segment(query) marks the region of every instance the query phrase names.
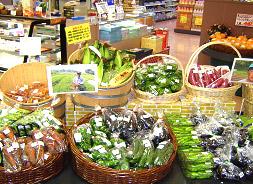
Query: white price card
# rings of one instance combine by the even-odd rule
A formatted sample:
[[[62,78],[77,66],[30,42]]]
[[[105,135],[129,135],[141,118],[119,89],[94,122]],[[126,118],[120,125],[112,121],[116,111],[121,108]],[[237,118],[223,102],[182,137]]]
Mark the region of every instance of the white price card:
[[[116,7],[116,12],[119,14],[125,13],[124,12],[123,6],[119,5],[117,6]]]
[[[95,3],[97,10],[98,14],[101,14],[99,15],[104,14],[109,12],[109,8],[107,2],[98,2],[100,3]]]
[[[20,40],[20,55],[24,55],[33,56],[41,55],[41,38],[39,37],[21,37]]]

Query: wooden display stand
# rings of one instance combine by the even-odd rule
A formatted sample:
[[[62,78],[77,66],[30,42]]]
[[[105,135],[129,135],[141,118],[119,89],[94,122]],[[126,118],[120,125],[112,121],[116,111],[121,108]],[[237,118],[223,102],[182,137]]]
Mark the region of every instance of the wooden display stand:
[[[177,20],[176,27],[177,29],[190,30],[191,30],[192,18],[193,17],[191,12],[179,12],[177,16]]]
[[[253,3],[240,2],[236,2],[231,0],[205,0],[203,19],[203,22],[201,30],[200,45],[202,45],[207,42],[209,37],[208,38],[207,29],[208,29],[214,24],[223,24],[229,27],[231,27],[233,35],[246,35],[249,37],[253,37],[253,28],[236,26],[235,24],[237,13],[244,14],[249,14],[253,15]],[[210,64],[210,58],[205,55],[202,54],[199,58],[199,63],[202,64]],[[230,60],[230,65],[231,63],[234,60]]]

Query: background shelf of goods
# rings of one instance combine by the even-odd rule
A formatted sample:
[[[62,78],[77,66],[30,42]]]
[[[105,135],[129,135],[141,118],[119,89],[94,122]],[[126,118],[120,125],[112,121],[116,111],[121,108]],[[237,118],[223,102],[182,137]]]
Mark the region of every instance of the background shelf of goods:
[[[193,12],[192,24],[191,29],[193,31],[199,31],[199,32],[201,31],[202,21],[204,6],[204,0],[199,0],[195,2],[195,4]]]
[[[145,6],[148,12],[154,12],[155,14],[155,19],[156,21],[160,21],[172,19],[176,18],[176,11],[178,3],[178,0],[162,0],[164,1],[145,0],[144,2],[144,6]]]

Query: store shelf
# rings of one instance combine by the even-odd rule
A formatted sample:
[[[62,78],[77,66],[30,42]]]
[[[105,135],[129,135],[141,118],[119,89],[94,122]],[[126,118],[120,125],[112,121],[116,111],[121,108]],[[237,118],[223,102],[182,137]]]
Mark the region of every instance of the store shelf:
[[[5,40],[19,41],[17,40],[21,39],[19,38],[24,36],[18,36],[4,35],[0,35],[0,39],[1,38]]]
[[[185,7],[194,7],[196,5],[186,4],[178,4],[178,6]]]
[[[173,4],[175,5],[167,5],[167,7],[175,7],[179,5],[177,4]]]
[[[153,11],[152,12],[156,13],[167,12],[174,11],[170,9],[167,10],[163,10]]]
[[[180,29],[174,29],[174,32],[177,33],[189,34],[194,35],[200,35],[201,32],[199,31],[186,30]]]
[[[145,7],[149,7],[158,6],[167,5],[164,3],[160,3],[162,4],[158,4],[148,5],[144,5]]]
[[[157,22],[163,22],[164,21],[176,19],[176,16],[173,17],[171,17],[166,19],[158,20],[154,20]]]

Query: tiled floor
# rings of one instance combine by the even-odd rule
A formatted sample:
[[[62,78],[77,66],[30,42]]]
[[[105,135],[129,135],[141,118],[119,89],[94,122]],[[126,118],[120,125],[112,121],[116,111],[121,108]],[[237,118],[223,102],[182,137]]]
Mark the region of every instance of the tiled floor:
[[[157,28],[167,28],[169,31],[169,44],[171,49],[169,54],[176,57],[182,62],[183,66],[186,66],[190,57],[195,50],[196,49],[199,47],[200,36],[177,33],[174,33],[174,29],[176,25],[176,20],[172,20],[168,21],[165,21],[156,23],[155,26]]]

